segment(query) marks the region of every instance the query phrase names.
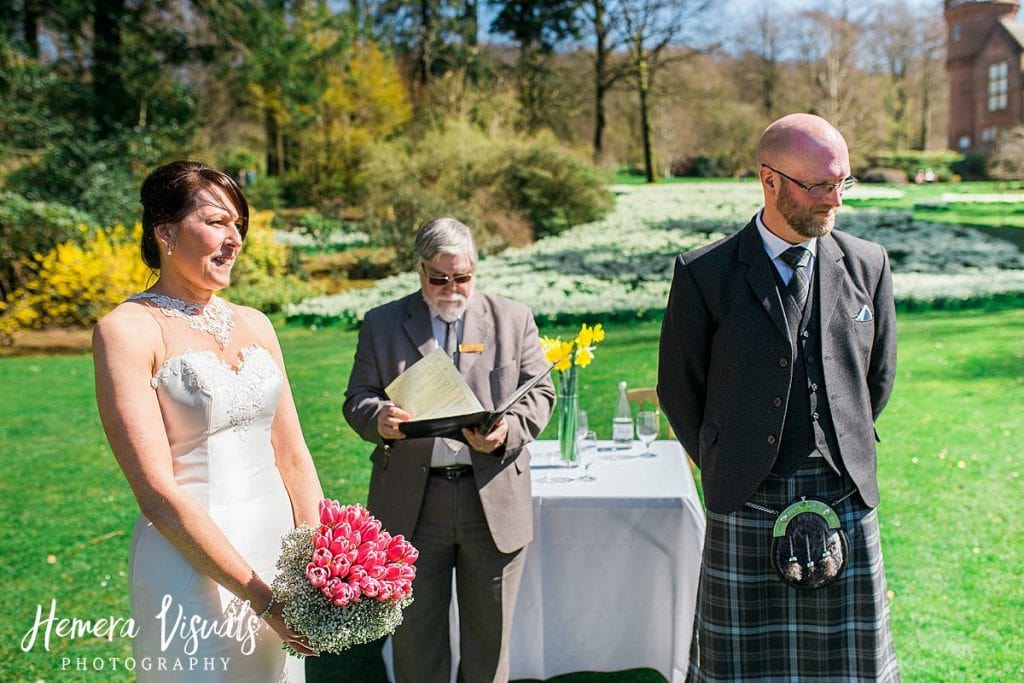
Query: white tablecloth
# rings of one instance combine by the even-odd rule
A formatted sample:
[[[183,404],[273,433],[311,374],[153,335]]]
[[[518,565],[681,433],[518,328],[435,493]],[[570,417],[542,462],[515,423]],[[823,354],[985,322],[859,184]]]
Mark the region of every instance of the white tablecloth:
[[[688,661],[705,519],[685,453],[677,441],[657,441],[651,446],[656,458],[623,457],[603,451],[591,469],[596,482],[536,482],[546,474],[556,481],[563,472],[544,467],[557,447],[556,442],[531,443],[535,537],[529,549],[514,620],[510,652],[513,678],[543,679],[575,671],[611,671],[647,667],[660,671],[671,683],[684,680]]]

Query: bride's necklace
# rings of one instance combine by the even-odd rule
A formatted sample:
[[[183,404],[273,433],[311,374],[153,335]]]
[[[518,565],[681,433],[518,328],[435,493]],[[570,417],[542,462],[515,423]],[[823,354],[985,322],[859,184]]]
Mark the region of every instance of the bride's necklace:
[[[142,292],[133,296],[128,300],[149,299],[165,316],[183,319],[193,329],[212,335],[216,340],[222,349],[227,345],[231,331],[234,327],[233,312],[229,305],[214,295],[206,306],[164,295],[147,292]]]

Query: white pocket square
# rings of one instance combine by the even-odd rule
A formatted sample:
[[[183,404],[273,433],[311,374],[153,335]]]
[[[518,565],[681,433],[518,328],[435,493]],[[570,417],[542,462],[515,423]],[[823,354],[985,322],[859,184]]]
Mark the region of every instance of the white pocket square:
[[[860,322],[868,322],[873,320],[873,316],[870,309],[867,305],[863,305],[858,313],[854,318],[855,321]]]

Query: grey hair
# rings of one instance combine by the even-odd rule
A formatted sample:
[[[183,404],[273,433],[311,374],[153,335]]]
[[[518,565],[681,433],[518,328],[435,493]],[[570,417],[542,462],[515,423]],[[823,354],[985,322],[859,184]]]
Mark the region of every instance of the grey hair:
[[[445,254],[457,255],[468,254],[472,264],[476,266],[478,255],[476,245],[470,228],[452,216],[444,216],[430,221],[419,229],[415,238],[413,255],[418,263],[426,263],[434,260],[438,255]]]

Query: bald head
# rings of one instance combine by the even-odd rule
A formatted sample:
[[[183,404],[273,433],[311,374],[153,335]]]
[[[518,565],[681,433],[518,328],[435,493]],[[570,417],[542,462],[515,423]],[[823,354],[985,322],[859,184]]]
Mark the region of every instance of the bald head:
[[[792,160],[805,160],[826,155],[848,156],[847,144],[839,131],[823,118],[805,113],[795,113],[783,117],[770,124],[762,134],[757,147],[757,163],[776,166]]]
[[[772,123],[763,133],[757,146],[757,159],[765,203],[762,218],[767,228],[781,238],[793,244],[827,234],[834,226],[836,211],[842,203],[843,184],[850,174],[849,152],[844,138],[831,124],[817,116],[800,113],[785,116]]]

